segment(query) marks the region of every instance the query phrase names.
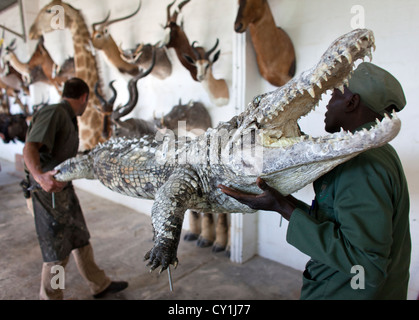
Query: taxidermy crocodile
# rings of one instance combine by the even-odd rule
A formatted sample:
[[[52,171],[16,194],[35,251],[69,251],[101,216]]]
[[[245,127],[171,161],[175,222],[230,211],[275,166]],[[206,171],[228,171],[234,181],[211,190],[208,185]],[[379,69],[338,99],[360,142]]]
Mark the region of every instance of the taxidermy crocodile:
[[[57,167],[59,172],[56,176],[57,180],[68,181],[81,178],[96,179],[112,190],[130,196],[155,200],[152,209],[151,216],[154,233],[154,247],[144,256],[152,270],[160,266],[162,271],[172,264],[177,265],[177,252],[184,214],[187,209],[203,212],[251,213],[255,211],[224,194],[216,186],[223,184],[247,192],[256,194],[261,192],[254,182],[260,175],[266,182],[285,195],[295,192],[341,163],[370,148],[378,147],[393,139],[399,133],[401,122],[396,116],[386,117],[369,131],[362,131],[355,133],[342,132],[317,138],[302,135],[296,120],[314,110],[324,92],[338,88],[342,89],[354,67],[354,61],[371,55],[371,51],[375,46],[372,30],[358,29],[341,36],[328,48],[317,65],[276,90],[256,97],[241,114],[189,141],[180,137],[176,140],[169,135],[163,136],[158,134],[152,139],[113,139],[95,148],[88,154],[69,159]]]

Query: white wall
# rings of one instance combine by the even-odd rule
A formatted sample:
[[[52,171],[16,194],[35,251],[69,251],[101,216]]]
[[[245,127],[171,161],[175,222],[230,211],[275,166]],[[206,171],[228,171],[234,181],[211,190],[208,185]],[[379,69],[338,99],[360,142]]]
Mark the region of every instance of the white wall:
[[[354,16],[350,9],[355,5],[361,5],[365,11],[365,27],[372,29],[375,34],[377,48],[373,62],[392,72],[403,85],[408,103],[407,107],[399,115],[403,124],[402,130],[392,144],[398,152],[404,166],[410,189],[411,207],[412,259],[409,298],[415,299],[419,290],[419,256],[418,252],[419,232],[418,222],[419,214],[419,170],[415,162],[419,155],[419,134],[416,129],[419,112],[416,106],[419,102],[418,84],[419,64],[416,57],[419,48],[417,31],[419,26],[419,3],[414,0],[369,0],[345,1],[323,0],[269,0],[276,22],[288,32],[295,46],[297,57],[297,74],[312,66],[335,38],[351,30],[351,21]],[[246,66],[233,65],[235,45],[233,27],[237,5],[237,0],[192,0],[184,9],[185,30],[191,41],[196,40],[205,47],[212,46],[216,38],[220,39],[221,58],[214,66],[214,76],[226,78],[233,97],[236,84],[233,80],[234,68],[245,67],[246,103],[256,94],[275,89],[258,75],[255,64],[255,58],[249,38],[245,51]],[[169,110],[182,97],[183,102],[193,99],[201,100],[209,108],[214,124],[221,120],[227,120],[244,106],[236,106],[233,101],[225,107],[213,107],[199,83],[193,81],[186,70],[182,67],[171,48],[169,55],[174,67],[172,76],[164,81],[149,76],[139,81],[140,100],[132,116],[151,119],[155,109],[158,115]],[[288,223],[284,220],[281,229],[279,215],[263,211],[251,220],[257,224],[257,230],[250,231],[257,240],[256,254],[302,270],[308,257],[286,243],[285,238]],[[166,6],[170,1],[143,0],[141,11],[131,20],[112,25],[109,31],[124,48],[129,48],[140,42],[157,42],[163,38],[161,26],[166,20]],[[74,7],[82,9],[88,24],[102,19],[111,8],[113,17],[124,15],[136,8],[137,0],[114,1],[106,0],[68,0]],[[71,54],[71,38],[66,30],[46,35],[46,45],[56,62],[60,63]],[[107,197],[144,212],[149,212],[151,201],[143,201],[119,195],[107,190],[97,183],[89,184],[83,181],[76,184]],[[98,58],[105,83],[116,78],[119,103],[125,103],[127,98],[126,85],[127,78],[122,77],[98,52]],[[327,98],[318,109],[299,123],[304,131],[316,135],[324,134],[323,121]],[[21,144],[5,145],[0,143],[0,157],[14,161],[14,153],[21,152]],[[13,8],[0,15],[0,20],[7,26],[20,31],[20,23],[13,17],[17,9]],[[35,1],[24,0],[27,30],[31,25],[38,8]],[[18,55],[23,60],[28,59],[35,45],[34,40],[25,44],[18,41]],[[309,203],[314,195],[310,186],[295,195]],[[41,101],[45,87],[32,88],[33,104]],[[40,7],[50,1],[39,0]],[[6,43],[13,36],[6,33]]]

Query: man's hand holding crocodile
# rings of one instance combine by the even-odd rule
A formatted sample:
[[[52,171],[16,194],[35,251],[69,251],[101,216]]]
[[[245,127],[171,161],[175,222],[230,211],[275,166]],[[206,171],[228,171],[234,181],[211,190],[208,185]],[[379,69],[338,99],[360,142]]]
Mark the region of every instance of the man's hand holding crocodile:
[[[255,210],[275,211],[281,214],[285,219],[289,221],[290,217],[296,206],[295,203],[295,199],[290,195],[286,197],[273,188],[268,185],[262,178],[258,177],[256,181],[257,186],[264,192],[261,194],[251,194],[239,191],[221,184],[218,186],[222,192],[234,198],[238,201],[246,205]]]

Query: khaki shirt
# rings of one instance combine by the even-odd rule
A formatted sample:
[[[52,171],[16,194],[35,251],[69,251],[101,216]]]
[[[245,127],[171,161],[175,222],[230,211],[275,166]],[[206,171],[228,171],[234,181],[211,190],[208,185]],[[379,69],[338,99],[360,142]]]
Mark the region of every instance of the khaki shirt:
[[[44,172],[54,169],[57,165],[69,158],[73,157],[77,154],[79,143],[77,118],[73,110],[68,102],[64,100],[58,104],[50,105],[44,107],[35,113],[32,121],[29,126],[26,142],[36,142],[44,144],[40,151],[40,155],[41,165]]]

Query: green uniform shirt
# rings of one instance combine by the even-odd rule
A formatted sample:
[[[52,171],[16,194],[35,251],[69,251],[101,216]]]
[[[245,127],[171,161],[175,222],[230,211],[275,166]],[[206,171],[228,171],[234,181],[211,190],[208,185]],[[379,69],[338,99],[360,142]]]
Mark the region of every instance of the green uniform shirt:
[[[77,118],[73,110],[68,102],[64,100],[60,104],[48,105],[36,112],[30,125],[28,131],[26,142],[39,142],[44,145],[40,150],[40,155],[41,165],[44,172],[54,169],[57,165],[69,158],[74,157],[77,153],[79,142],[77,122]]]
[[[298,249],[312,258],[307,264],[303,276],[303,286],[300,299],[406,299],[408,286],[411,245],[409,222],[409,196],[407,183],[397,152],[387,144],[379,148],[369,150],[338,166],[314,182],[315,205],[310,212],[307,206],[300,205],[292,214],[287,231],[287,241]]]

